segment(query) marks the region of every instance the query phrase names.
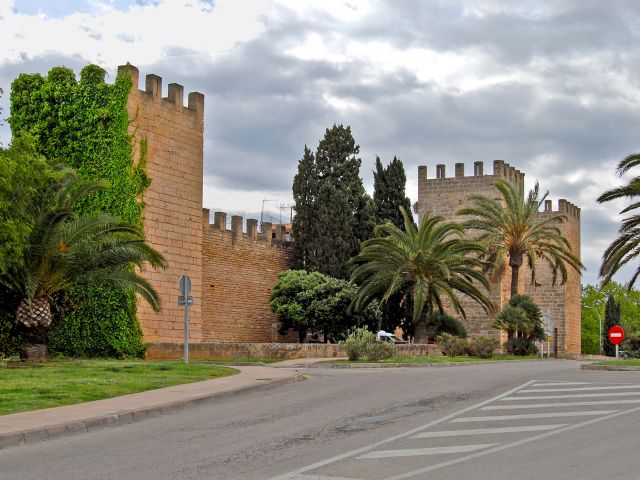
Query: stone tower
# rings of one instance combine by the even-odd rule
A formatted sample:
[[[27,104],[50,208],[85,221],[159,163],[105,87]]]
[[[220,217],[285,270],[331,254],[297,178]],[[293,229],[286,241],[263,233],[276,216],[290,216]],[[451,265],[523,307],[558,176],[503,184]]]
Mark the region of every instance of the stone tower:
[[[138,317],[146,341],[175,343],[184,338],[184,309],[177,305],[177,283],[180,275],[188,275],[192,282],[193,296],[200,299],[202,288],[202,220],[204,95],[197,92],[188,93],[188,106],[184,105],[184,90],[182,86],[174,83],[168,84],[168,97],[162,97],[162,78],[156,75],[145,75],[145,90],[139,90],[139,71],[135,66],[127,65],[118,68],[118,75],[130,75],[132,85],[127,106],[130,120],[129,131],[135,142],[135,160],[140,161],[140,153],[146,148],[146,170],[152,181],[150,186],[143,196],[144,207],[144,228],[147,241],[165,256],[168,266],[166,270],[155,271],[151,269],[142,273],[159,292],[162,302],[162,312],[156,313],[144,301],[138,301]],[[194,342],[201,342],[202,334],[201,302],[196,302],[191,309],[190,339]]]
[[[421,216],[428,210],[441,215],[451,220],[462,220],[454,215],[465,203],[467,196],[471,194],[480,194],[494,198],[502,198],[494,184],[497,179],[502,179],[518,185],[524,185],[524,174],[501,160],[494,160],[492,174],[484,174],[484,162],[474,162],[472,176],[465,176],[465,164],[455,163],[455,175],[447,178],[445,165],[436,165],[436,178],[427,178],[427,166],[418,166],[418,200],[414,205],[415,211]],[[550,272],[548,266],[539,264],[535,284],[530,284],[530,271],[525,267],[521,268],[519,290],[531,296],[541,308],[544,316],[553,322],[553,348],[560,355],[579,354],[581,346],[580,337],[580,303],[581,291],[580,274],[570,269],[568,281],[563,285],[552,285]],[[551,201],[546,201],[542,215],[548,215],[559,212],[567,216],[567,221],[558,226],[570,243],[574,253],[580,257],[580,209],[565,200],[559,200],[558,208],[554,213]],[[476,304],[467,298],[462,298],[461,302],[467,314],[465,324],[470,335],[489,335],[499,337],[501,333],[491,327],[494,314],[487,314]],[[500,309],[508,302],[510,294],[510,269],[508,265],[491,274],[489,295],[496,308]]]

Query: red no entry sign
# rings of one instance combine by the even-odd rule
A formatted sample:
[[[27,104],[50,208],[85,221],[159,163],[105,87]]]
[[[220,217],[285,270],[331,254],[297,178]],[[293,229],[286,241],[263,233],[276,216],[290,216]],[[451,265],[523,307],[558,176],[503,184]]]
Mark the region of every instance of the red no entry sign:
[[[608,332],[608,338],[611,343],[615,345],[621,344],[624,339],[624,331],[622,327],[618,326],[612,326]]]

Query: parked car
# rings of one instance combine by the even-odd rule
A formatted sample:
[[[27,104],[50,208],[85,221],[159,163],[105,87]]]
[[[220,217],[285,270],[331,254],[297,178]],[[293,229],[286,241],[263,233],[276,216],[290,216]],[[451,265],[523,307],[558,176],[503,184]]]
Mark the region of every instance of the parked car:
[[[381,330],[377,332],[376,339],[379,341],[384,341],[389,342],[395,344],[406,344],[407,342],[390,333],[383,330]]]

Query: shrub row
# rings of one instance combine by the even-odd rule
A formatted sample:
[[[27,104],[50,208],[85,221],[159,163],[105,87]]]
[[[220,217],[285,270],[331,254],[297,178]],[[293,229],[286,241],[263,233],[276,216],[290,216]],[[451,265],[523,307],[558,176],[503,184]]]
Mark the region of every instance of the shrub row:
[[[467,355],[482,358],[490,358],[499,347],[500,345],[498,340],[492,337],[484,336],[475,337],[468,340],[464,338],[457,337],[451,334],[443,333],[437,337],[437,343],[443,354],[452,357],[463,355]]]

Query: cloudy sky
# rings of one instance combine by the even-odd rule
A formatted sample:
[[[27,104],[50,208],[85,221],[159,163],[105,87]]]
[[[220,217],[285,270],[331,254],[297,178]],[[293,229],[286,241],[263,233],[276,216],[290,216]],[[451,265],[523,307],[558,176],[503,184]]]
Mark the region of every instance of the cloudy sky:
[[[484,160],[488,170],[493,159],[503,159],[527,173],[528,187],[537,179],[554,200],[565,198],[582,207],[583,262],[588,266],[584,282],[595,282],[600,256],[616,233],[621,205],[596,205],[596,196],[621,181],[614,174],[616,162],[640,148],[640,1],[590,0],[521,1],[515,0],[416,1],[404,0],[375,1],[161,0],[0,0],[0,86],[6,92],[0,101],[6,118],[10,82],[21,72],[46,72],[56,64],[79,69],[90,61],[105,67],[113,80],[117,66],[128,61],[139,67],[141,74],[156,73],[164,78],[164,84],[176,82],[205,94],[205,207],[250,216],[259,216],[263,198],[269,215],[287,218],[291,183],[305,144],[314,149],[327,127],[339,122],[350,126],[361,149],[362,175],[370,193],[375,155],[388,162],[395,154],[404,162],[408,178],[407,191],[413,202],[417,199],[417,165],[428,164],[431,177],[437,163],[445,163],[451,174],[454,162],[465,162],[470,173],[473,161]],[[11,137],[6,124],[0,128],[0,141],[6,145]]]

